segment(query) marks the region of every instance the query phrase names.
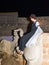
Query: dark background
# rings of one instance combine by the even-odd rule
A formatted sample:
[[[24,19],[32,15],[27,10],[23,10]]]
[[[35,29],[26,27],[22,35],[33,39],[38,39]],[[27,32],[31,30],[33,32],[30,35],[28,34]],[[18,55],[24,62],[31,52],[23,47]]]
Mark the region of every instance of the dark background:
[[[30,15],[32,13],[36,14],[38,16],[49,16],[49,0],[0,0],[0,12],[14,12],[18,11],[19,15],[20,16],[24,17],[25,15],[25,17]]]

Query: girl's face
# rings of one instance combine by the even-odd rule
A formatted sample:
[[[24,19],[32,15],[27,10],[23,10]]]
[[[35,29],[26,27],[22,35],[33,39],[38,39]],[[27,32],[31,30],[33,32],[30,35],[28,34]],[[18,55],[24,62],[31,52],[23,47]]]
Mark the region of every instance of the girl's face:
[[[32,22],[36,22],[36,19],[32,18],[31,19]]]

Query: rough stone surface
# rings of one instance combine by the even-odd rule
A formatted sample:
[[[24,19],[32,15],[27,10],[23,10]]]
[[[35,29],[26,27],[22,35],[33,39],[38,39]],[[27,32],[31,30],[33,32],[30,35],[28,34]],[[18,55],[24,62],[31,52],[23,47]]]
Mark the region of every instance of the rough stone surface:
[[[12,34],[12,30],[17,28],[18,17],[18,13],[16,12],[7,12],[5,13],[0,13],[0,36],[9,35],[11,35]]]
[[[27,29],[29,22],[26,17],[18,17],[18,13],[17,12],[13,12],[11,13],[0,13],[0,36],[7,36],[8,34],[8,36],[12,35],[12,31],[13,29],[22,28],[24,31],[25,33],[27,30]],[[37,17],[38,20],[41,26],[44,31],[45,32],[49,32],[49,16],[42,16],[44,17],[40,16],[42,17]],[[29,26],[30,26],[30,25],[29,24]],[[28,27],[28,29],[29,29],[29,28]]]
[[[1,65],[21,65],[19,61],[16,61],[16,58],[11,56],[12,57],[9,57],[5,59],[2,60]]]

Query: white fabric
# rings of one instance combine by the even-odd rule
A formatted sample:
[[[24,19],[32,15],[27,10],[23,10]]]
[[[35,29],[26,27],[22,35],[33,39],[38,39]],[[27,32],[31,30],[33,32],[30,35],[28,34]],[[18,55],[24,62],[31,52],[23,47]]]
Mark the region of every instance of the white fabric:
[[[26,47],[30,47],[36,44],[37,39],[43,32],[43,31],[40,27],[39,25],[35,33],[34,34],[29,40],[26,44]],[[38,22],[38,24],[39,24],[39,23]]]
[[[40,24],[39,23],[39,22],[36,22],[35,26],[36,25],[37,28]]]

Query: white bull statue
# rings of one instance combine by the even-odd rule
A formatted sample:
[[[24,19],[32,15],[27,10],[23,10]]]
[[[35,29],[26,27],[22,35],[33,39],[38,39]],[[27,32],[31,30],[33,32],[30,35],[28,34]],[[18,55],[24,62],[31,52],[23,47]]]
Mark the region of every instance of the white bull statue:
[[[37,40],[36,44],[28,48],[27,46],[24,51],[24,55],[27,61],[27,65],[49,65],[49,33],[44,33],[40,35]]]

